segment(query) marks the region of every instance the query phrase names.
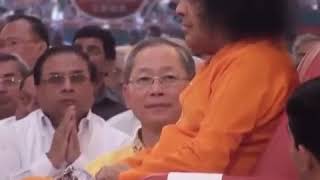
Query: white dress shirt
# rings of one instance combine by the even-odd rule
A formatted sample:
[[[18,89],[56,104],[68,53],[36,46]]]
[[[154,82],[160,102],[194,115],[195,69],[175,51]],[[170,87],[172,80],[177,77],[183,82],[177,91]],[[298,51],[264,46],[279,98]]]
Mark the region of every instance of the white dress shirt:
[[[55,131],[50,121],[41,110],[36,110],[23,119],[18,121],[12,126],[15,130],[16,134],[14,138],[16,151],[19,159],[16,163],[19,170],[11,175],[11,179],[20,179],[27,176],[55,176],[63,171],[66,167],[59,169],[54,168],[46,154],[50,149],[54,134]],[[79,132],[78,132],[81,154],[79,158],[72,164],[73,167],[78,168],[84,168],[87,164],[89,162],[93,160],[97,157],[109,151],[112,151],[124,145],[128,144],[131,140],[127,135],[116,129],[108,125],[105,120],[91,112],[89,112],[86,118],[82,119],[79,126]]]
[[[9,126],[16,122],[16,116],[13,116],[0,120],[0,124],[1,128],[3,126]]]
[[[19,160],[18,152],[17,152],[15,147],[13,143],[13,133],[11,126],[1,126],[0,129],[0,177],[1,180],[8,180],[9,178],[10,172],[14,172],[18,170],[17,163]]]
[[[127,110],[129,111],[126,111],[117,115],[116,115],[108,120],[107,123],[111,126],[125,133],[129,136],[134,139],[136,137],[137,131],[141,128],[141,124],[140,122],[131,110]]]

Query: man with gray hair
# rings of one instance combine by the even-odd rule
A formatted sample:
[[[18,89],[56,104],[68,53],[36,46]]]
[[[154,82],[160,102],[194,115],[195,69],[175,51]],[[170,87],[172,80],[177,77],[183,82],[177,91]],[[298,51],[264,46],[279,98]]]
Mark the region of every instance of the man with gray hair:
[[[29,69],[25,63],[18,57],[14,55],[2,53],[0,53],[0,119],[5,121],[1,121],[3,122],[8,122],[6,121],[10,119],[5,119],[11,117],[15,115],[16,110],[17,106],[17,96],[18,98],[20,92],[19,89],[20,84],[23,78],[28,74],[29,70]]]
[[[97,175],[98,179],[104,176],[101,165],[111,165],[116,164],[118,160],[138,152],[145,148],[150,148],[158,141],[162,128],[167,125],[175,123],[176,119],[180,116],[181,108],[179,101],[179,97],[181,93],[188,85],[190,81],[195,75],[195,65],[191,54],[188,49],[177,43],[163,38],[154,38],[145,40],[136,45],[128,55],[124,72],[124,79],[123,92],[125,103],[131,110],[118,115],[106,122],[133,137],[133,142],[130,146],[110,154],[109,153],[97,159],[97,161],[89,165],[87,170],[93,176]],[[117,159],[119,152],[123,155]],[[115,161],[110,162],[110,157]],[[118,167],[121,169],[124,167]]]

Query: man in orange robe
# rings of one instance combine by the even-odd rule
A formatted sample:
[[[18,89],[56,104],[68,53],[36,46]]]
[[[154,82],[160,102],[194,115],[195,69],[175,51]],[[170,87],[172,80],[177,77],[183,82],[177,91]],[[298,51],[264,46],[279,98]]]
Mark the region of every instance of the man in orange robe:
[[[190,48],[201,54],[214,54],[211,59],[181,95],[182,113],[177,123],[163,128],[159,142],[148,152],[128,159],[126,165],[129,165],[129,170],[120,174],[114,173],[118,169],[114,167],[104,167],[97,176],[98,180],[108,179],[133,180],[139,180],[150,174],[176,171],[181,172],[199,172],[222,173],[229,175],[248,175],[271,138],[279,122],[278,119],[283,112],[287,99],[298,83],[297,75],[293,63],[281,38],[286,29],[286,21],[288,9],[286,0],[261,0],[257,1],[245,0],[180,0],[177,9],[178,14],[182,16],[182,22],[186,35],[185,39]]]

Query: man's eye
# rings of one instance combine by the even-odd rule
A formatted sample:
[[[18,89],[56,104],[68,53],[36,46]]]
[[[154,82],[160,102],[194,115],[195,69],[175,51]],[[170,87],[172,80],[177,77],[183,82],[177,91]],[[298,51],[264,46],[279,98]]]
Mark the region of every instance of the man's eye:
[[[139,82],[148,82],[153,79],[149,77],[142,77],[136,80]]]

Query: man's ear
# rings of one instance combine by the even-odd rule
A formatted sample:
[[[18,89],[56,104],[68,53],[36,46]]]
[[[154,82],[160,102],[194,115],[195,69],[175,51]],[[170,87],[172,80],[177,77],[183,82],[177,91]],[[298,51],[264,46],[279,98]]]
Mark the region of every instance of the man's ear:
[[[38,50],[40,53],[41,54],[43,54],[46,50],[48,48],[48,44],[47,46],[46,42],[42,41],[39,43]]]
[[[313,171],[316,166],[318,163],[316,157],[307,149],[302,145],[299,145],[298,148],[299,161],[301,169],[300,170],[304,172],[308,172]]]

